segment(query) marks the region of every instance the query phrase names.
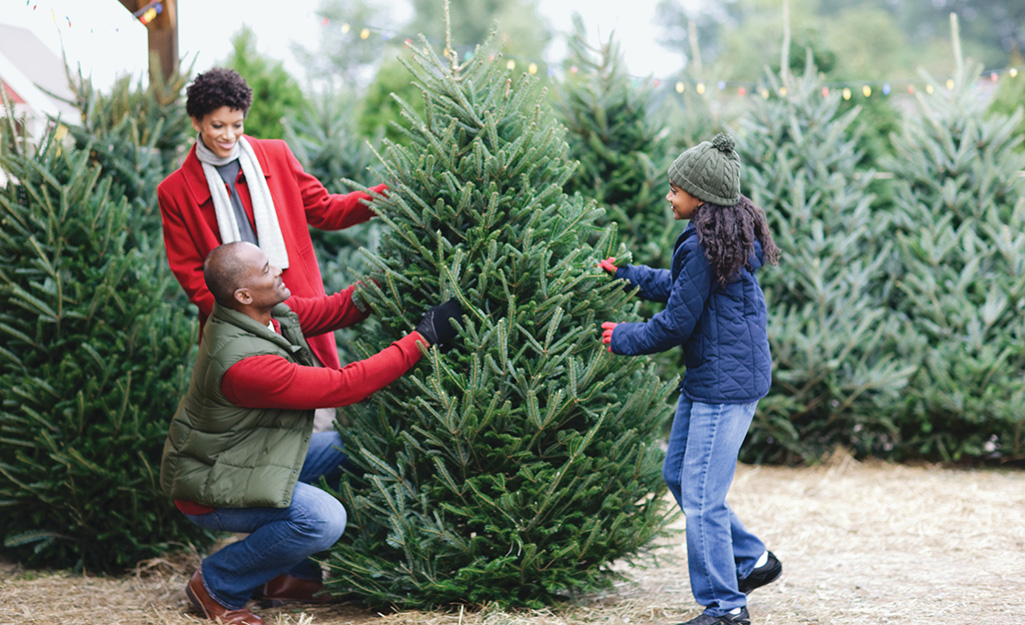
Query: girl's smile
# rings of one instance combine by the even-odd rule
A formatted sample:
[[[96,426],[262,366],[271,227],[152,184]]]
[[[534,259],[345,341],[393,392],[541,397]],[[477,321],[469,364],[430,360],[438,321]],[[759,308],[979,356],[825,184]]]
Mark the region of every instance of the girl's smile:
[[[686,220],[691,218],[699,207],[705,203],[673,183],[670,183],[670,189],[665,199],[670,203],[675,220]]]

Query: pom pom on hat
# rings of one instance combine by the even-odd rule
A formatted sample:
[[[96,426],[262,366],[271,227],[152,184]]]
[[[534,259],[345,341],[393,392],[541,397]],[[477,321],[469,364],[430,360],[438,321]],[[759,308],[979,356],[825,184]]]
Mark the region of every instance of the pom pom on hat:
[[[733,206],[740,200],[740,161],[735,149],[735,139],[727,133],[719,133],[710,141],[705,141],[683,152],[669,167],[668,174],[670,181],[678,187],[703,201],[724,206]]]

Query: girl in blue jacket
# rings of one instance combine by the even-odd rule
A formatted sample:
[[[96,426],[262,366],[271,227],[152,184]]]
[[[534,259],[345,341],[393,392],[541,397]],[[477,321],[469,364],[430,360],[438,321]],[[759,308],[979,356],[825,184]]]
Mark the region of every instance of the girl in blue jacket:
[[[741,445],[752,420],[758,400],[768,394],[771,378],[771,360],[767,336],[765,299],[754,272],[765,263],[776,264],[779,255],[761,209],[740,193],[740,163],[731,135],[721,134],[682,153],[669,168],[669,200],[675,219],[690,221],[675,243],[670,270],[642,266],[615,267],[613,257],[600,262],[600,267],[637,289],[641,298],[666,303],[666,308],[644,323],[603,323],[602,339],[612,353],[623,355],[650,354],[683,345],[686,369],[663,468],[664,479],[686,516],[687,553],[692,593],[705,612],[682,625],[750,625],[745,594],[778,578],[783,566],[756,536],[747,530],[726,502]]]

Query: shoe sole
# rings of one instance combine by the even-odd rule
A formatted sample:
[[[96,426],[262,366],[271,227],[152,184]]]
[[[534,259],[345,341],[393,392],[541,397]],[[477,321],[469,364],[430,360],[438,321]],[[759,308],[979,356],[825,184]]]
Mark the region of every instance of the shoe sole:
[[[764,581],[751,586],[746,590],[740,590],[744,595],[749,594],[755,590],[759,588],[763,587],[776,581],[781,576],[782,572],[782,566],[780,565],[772,576]]]
[[[203,615],[207,620],[211,618],[202,605],[191,588],[191,585],[186,585],[186,594],[195,611]]]

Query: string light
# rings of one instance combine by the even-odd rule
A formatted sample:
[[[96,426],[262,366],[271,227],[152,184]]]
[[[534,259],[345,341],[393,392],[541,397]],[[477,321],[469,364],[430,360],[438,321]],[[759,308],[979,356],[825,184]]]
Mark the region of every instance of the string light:
[[[867,98],[871,96],[872,92],[872,90],[870,86],[867,85],[863,86],[862,91],[863,96]]]

